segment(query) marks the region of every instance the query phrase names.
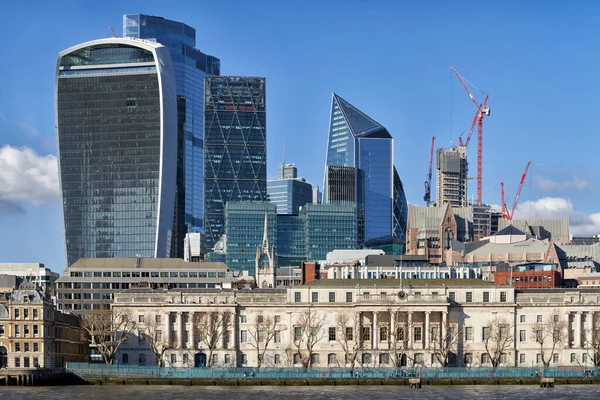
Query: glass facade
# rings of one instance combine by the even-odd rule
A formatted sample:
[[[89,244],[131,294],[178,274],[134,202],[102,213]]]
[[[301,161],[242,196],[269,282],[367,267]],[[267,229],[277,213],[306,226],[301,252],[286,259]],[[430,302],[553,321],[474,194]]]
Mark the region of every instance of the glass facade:
[[[358,206],[359,240],[368,246],[373,243],[390,243],[404,237],[405,226],[399,220],[406,220],[406,214],[402,217],[402,210],[406,210],[406,200],[403,190],[395,190],[394,177],[395,169],[393,165],[393,138],[384,127],[337,95],[333,93],[324,186],[324,197],[326,202],[336,202],[341,192],[347,193],[347,177],[339,174],[330,177],[329,174],[338,170],[331,167],[352,167],[360,170],[362,187],[355,185],[356,191],[362,191],[362,195],[355,196],[363,202]]]
[[[171,256],[176,257],[183,257],[183,239],[187,231],[201,231],[203,226],[204,200],[204,134],[203,130],[204,116],[204,76],[209,75],[220,75],[220,60],[214,56],[206,55],[196,48],[195,29],[185,24],[160,17],[137,14],[128,14],[123,16],[123,36],[153,40],[165,46],[169,49],[173,63],[177,92],[178,130],[177,194]]]
[[[226,262],[227,266],[236,271],[249,271],[250,275],[254,277],[257,251],[262,245],[262,240],[264,235],[265,215],[267,213],[267,225],[269,245],[277,247],[277,217],[276,212],[277,208],[275,204],[264,202],[255,203],[251,202],[228,202],[225,208],[225,218],[227,237],[227,243]]]
[[[309,261],[325,260],[328,252],[337,249],[356,249],[358,245],[358,228],[356,206],[353,204],[331,203],[329,204],[308,204],[301,209],[299,215],[304,224],[306,259]]]
[[[205,139],[204,143],[205,157],[205,241],[206,250],[212,248],[217,240],[225,233],[225,207],[228,202],[235,201],[263,202],[267,200],[266,185],[266,78],[254,77],[207,77],[205,97]]]
[[[275,203],[277,206],[277,213],[284,215],[297,215],[300,207],[308,203],[312,203],[313,192],[313,188],[311,184],[300,178],[298,179],[281,179],[271,180],[267,182],[267,192],[269,201]]]
[[[175,86],[170,58],[167,50],[162,46],[123,39],[102,39],[73,47],[60,53],[58,58],[55,88],[57,140],[67,263],[71,265],[80,258],[153,257],[165,257],[169,255],[174,204],[174,191],[176,144]],[[136,69],[150,62],[154,64],[152,69]]]
[[[278,261],[278,266],[300,266],[301,262],[306,260],[305,233],[304,226],[304,222],[302,218],[296,215],[277,215],[277,243],[276,254]]]

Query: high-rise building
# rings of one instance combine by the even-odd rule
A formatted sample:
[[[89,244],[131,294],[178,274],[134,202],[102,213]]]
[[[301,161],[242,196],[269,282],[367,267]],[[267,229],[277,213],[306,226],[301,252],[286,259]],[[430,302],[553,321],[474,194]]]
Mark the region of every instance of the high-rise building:
[[[175,184],[177,161],[177,115],[174,74],[168,49],[160,44],[129,38],[108,38],[83,43],[59,52],[55,79],[55,111],[62,207],[67,263],[71,265],[80,258],[153,257],[169,257],[170,245],[175,199]]]
[[[358,227],[356,207],[353,203],[330,203],[328,204],[307,204],[300,210],[299,217],[303,220],[304,226],[306,260],[311,261],[325,260],[328,252],[338,249],[356,249],[358,245]]]
[[[277,254],[278,266],[300,266],[302,262],[306,260],[306,248],[304,222],[298,215],[277,215]]]
[[[401,213],[407,211],[405,206],[394,207],[394,204],[407,204],[399,177],[395,185],[396,170],[394,166],[393,139],[386,128],[337,95],[333,93],[324,185],[324,198],[327,203],[335,200],[334,187],[349,188],[347,174],[338,175],[345,182],[337,182],[329,177],[330,167],[348,167],[360,169],[363,175],[362,190],[362,213],[364,221],[364,241],[367,245],[371,243],[404,241],[406,214],[393,214],[396,212]],[[360,203],[356,209],[360,215],[361,207]],[[402,197],[395,199],[394,194]]]
[[[265,78],[257,77],[237,77],[233,76],[213,77],[206,76],[205,81],[205,137],[204,141],[205,159],[205,232],[206,250],[211,249],[225,232],[225,205],[231,201],[241,201],[262,202],[266,201],[266,85]]]
[[[195,29],[183,23],[154,16],[139,14],[128,14],[123,16],[123,36],[155,41],[167,47],[170,52],[175,75],[177,99],[177,135],[178,139],[177,152],[177,190],[171,256],[182,258],[184,238],[187,231],[197,232],[202,230],[204,207],[204,151],[203,147],[204,135],[203,129],[204,115],[204,76],[209,75],[220,75],[220,60],[214,56],[206,55],[196,48]]]
[[[278,168],[278,178],[281,179],[293,179],[297,178],[297,169],[294,164],[279,163]]]
[[[267,192],[269,200],[277,205],[277,213],[283,215],[297,215],[300,207],[308,203],[313,202],[313,186],[303,178],[297,178],[297,170],[294,164],[279,164],[279,175],[276,179],[267,181]]]
[[[436,194],[437,198],[437,205],[440,206],[445,203],[449,203],[454,207],[462,207],[467,206],[467,184],[468,164],[466,156],[466,148],[462,146],[446,149],[437,149],[437,190]]]

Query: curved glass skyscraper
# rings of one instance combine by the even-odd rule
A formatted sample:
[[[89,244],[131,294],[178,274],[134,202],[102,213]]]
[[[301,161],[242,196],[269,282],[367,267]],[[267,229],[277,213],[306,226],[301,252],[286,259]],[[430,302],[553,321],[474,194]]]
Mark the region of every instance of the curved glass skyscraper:
[[[361,200],[357,207],[363,231],[359,236],[367,246],[371,243],[386,243],[403,242],[406,224],[407,206],[402,184],[394,166],[393,139],[386,128],[334,93],[332,100],[330,124],[325,172],[324,197],[326,202],[336,202],[330,193],[342,191],[337,185],[346,185],[350,180],[337,182],[328,175],[334,170],[330,167],[348,167],[357,169],[361,178],[353,180],[356,186],[354,190],[363,192],[355,197]],[[344,192],[351,192],[350,188],[344,188]]]
[[[59,53],[55,81],[55,110],[62,205],[67,261],[69,266],[80,258],[119,257],[169,257],[175,200],[175,186],[177,159],[177,110],[173,69],[168,49],[160,44],[135,39],[109,38],[82,43]]]

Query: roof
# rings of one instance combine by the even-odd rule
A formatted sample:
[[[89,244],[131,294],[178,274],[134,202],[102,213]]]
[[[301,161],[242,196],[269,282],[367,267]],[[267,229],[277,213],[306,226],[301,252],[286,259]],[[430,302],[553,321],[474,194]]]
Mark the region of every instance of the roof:
[[[365,260],[367,266],[395,266],[399,263],[406,262],[428,262],[429,258],[424,255],[368,255]]]
[[[515,235],[526,235],[525,233],[515,227],[512,224],[504,228],[493,234],[493,236]]]
[[[355,137],[391,138],[391,136],[384,126],[378,123],[370,117],[334,93],[333,96],[334,100],[339,106],[350,129]]]
[[[545,254],[548,249],[548,244],[549,243],[531,238],[526,240],[513,243],[493,243],[489,242],[467,253],[469,255],[478,255],[501,254],[511,254],[534,253],[543,253]]]
[[[529,233],[536,237],[537,227],[542,227],[551,234],[551,239],[556,242],[569,243],[570,239],[569,222],[569,218],[562,218],[564,219],[552,220],[513,220],[509,221],[504,219],[498,219],[498,229],[500,230],[510,225],[511,225],[524,232]]]
[[[82,258],[77,261],[64,271],[78,268],[87,269],[178,269],[197,270],[201,269],[208,270],[230,270],[224,262],[187,262],[182,259],[174,258]]]
[[[484,288],[497,286],[492,282],[486,281],[479,279],[319,279],[303,285],[300,287],[323,288],[355,288],[359,287],[364,288],[372,287],[385,288],[399,288],[403,287],[424,288],[441,288],[445,287],[452,288]]]
[[[451,207],[449,203],[445,203],[438,207],[416,206],[409,203],[408,210],[408,215],[410,227],[419,229],[418,238],[438,237],[439,233],[439,228],[442,223],[442,220],[448,208]],[[462,238],[465,236],[469,236],[473,219],[473,207],[453,207],[452,211],[455,217],[457,224],[457,237]]]

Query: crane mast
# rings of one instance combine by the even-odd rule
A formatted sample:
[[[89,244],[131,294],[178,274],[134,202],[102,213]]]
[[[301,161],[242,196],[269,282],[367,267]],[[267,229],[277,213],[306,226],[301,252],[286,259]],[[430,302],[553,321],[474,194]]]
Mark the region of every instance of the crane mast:
[[[431,145],[429,161],[429,168],[428,172],[427,179],[425,182],[425,191],[424,200],[428,207],[431,203],[431,190],[432,172],[433,158],[434,148],[435,136],[433,136],[431,141]]]
[[[516,195],[514,199],[512,207],[510,211],[508,209],[505,202],[504,191],[504,183],[502,182],[500,183],[501,191],[501,200],[502,214],[502,218],[508,220],[512,220],[514,215],[519,198],[525,181],[527,176],[529,167],[530,167],[531,161],[529,161],[526,166],[521,178]]]

